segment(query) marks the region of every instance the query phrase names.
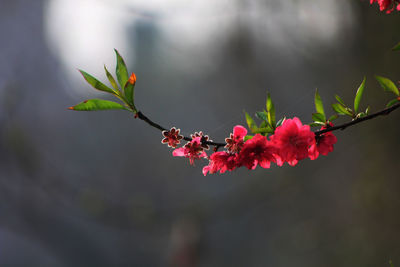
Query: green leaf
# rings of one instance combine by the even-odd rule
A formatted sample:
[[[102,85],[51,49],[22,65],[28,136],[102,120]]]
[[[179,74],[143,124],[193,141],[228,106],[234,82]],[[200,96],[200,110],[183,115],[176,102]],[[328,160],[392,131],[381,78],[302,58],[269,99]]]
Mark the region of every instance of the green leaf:
[[[395,95],[399,96],[399,91],[395,84],[389,79],[381,76],[375,76],[375,77],[381,86],[385,91],[393,92]]]
[[[103,91],[109,93],[115,94],[115,93],[112,89],[108,87],[98,80],[91,75],[82,70],[79,70],[79,71],[87,82],[93,87],[98,90]]]
[[[263,128],[269,126],[267,121],[265,121],[263,120],[260,124],[259,128]]]
[[[256,117],[257,117],[262,120],[265,121],[267,121],[267,112],[263,111],[261,112],[256,112]]]
[[[337,95],[335,95],[336,100],[342,105],[346,107],[346,106],[341,98]]]
[[[338,114],[343,115],[347,115],[352,116],[352,113],[348,111],[348,109],[339,103],[334,103],[336,104],[332,104],[332,107]]]
[[[365,114],[368,115],[369,114],[370,106],[368,106],[365,111]]]
[[[365,88],[366,78],[365,76],[364,78],[356,93],[356,95],[354,101],[354,112],[357,113],[361,99]]]
[[[100,99],[91,99],[82,102],[74,106],[68,108],[71,110],[82,111],[88,111],[107,110],[118,110],[122,109],[127,110],[125,107],[118,103],[111,101],[104,100]]]
[[[400,50],[400,41],[399,43],[395,45],[392,49],[393,51],[397,51]]]
[[[269,93],[267,95],[267,99],[266,103],[267,113],[268,121],[272,127],[276,127],[275,109],[275,108]]]
[[[268,126],[268,127],[254,129],[254,130],[251,132],[256,134],[257,133],[263,134],[270,133],[274,133],[274,130]]]
[[[129,104],[134,105],[134,90],[135,84],[133,84],[128,81],[127,81],[124,87],[124,93],[125,97]]]
[[[320,122],[325,123],[326,121],[326,119],[324,115],[320,113],[313,113],[312,116],[313,121],[316,122]]]
[[[328,121],[332,122],[332,121],[337,119],[339,116],[337,114],[333,114],[335,115],[330,116],[328,120]]]
[[[248,126],[252,133],[253,132],[257,129],[257,128],[256,124],[253,118],[246,112],[245,111],[246,121]]]
[[[110,72],[108,70],[104,64],[104,70],[105,68],[106,75],[109,81],[113,88],[117,91],[119,90],[118,87],[118,86],[114,78]]]
[[[117,59],[116,72],[117,78],[121,88],[124,88],[125,85],[129,78],[129,77],[126,65],[123,59],[120,55],[118,51],[115,49],[114,48],[116,55]]]
[[[318,122],[314,122],[309,124],[311,127],[324,126],[325,124],[326,123]]]
[[[286,119],[286,117],[281,118],[278,122],[277,121],[276,127],[281,126]]]
[[[315,106],[317,113],[321,114],[323,118],[324,123],[326,120],[326,118],[324,110],[322,101],[320,96],[318,92],[318,90],[316,90],[315,94],[314,103],[315,101]]]
[[[396,103],[400,103],[400,102],[397,98],[392,100],[385,106],[388,108],[396,104]]]
[[[357,114],[356,118],[361,118],[367,116],[367,114],[363,112],[361,112]]]
[[[253,135],[246,135],[244,138],[245,143],[248,139],[249,140],[253,138]]]

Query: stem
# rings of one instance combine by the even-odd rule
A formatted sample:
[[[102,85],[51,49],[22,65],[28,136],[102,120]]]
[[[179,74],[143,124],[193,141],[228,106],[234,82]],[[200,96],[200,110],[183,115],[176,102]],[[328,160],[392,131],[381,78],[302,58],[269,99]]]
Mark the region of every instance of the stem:
[[[142,120],[149,124],[151,126],[161,131],[168,131],[167,129],[156,123],[152,121],[147,117],[140,111],[137,112],[137,117]],[[217,148],[222,147],[226,145],[225,143],[221,143],[209,141],[202,141],[202,144],[208,144],[206,145],[216,146]],[[192,139],[193,138],[189,137],[184,136],[183,139],[187,141],[191,141]]]
[[[400,108],[400,102],[390,107],[369,115],[364,117],[358,118],[346,123],[339,125],[330,127],[326,129],[317,131],[314,132],[316,138],[325,133],[337,130],[343,130],[350,126],[360,123],[364,121],[372,119],[379,116],[387,115],[396,109]],[[151,126],[161,131],[167,131],[169,130],[156,123],[151,120],[147,117],[140,111],[138,111],[135,116],[140,119],[144,121]],[[224,147],[227,143],[223,143],[208,141],[202,141],[202,144],[206,144],[208,145],[215,146],[215,151],[222,147]],[[193,138],[184,136],[183,139],[190,142]]]
[[[379,116],[387,115],[396,109],[400,107],[400,103],[398,103],[390,107],[367,116],[359,118],[343,124],[327,128],[327,129],[316,131],[314,132],[316,136],[318,136],[324,133],[333,131],[338,130],[338,129],[343,130],[350,126],[357,124],[364,121],[372,119]]]

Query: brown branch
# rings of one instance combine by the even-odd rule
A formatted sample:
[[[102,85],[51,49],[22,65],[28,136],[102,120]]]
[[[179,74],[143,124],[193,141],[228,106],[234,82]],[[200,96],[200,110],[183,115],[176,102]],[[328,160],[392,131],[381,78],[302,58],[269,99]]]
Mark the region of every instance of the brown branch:
[[[136,117],[144,121],[151,126],[161,131],[169,131],[169,130],[156,123],[152,121],[147,117],[140,111],[138,111],[136,115],[137,115]],[[216,148],[217,149],[226,145],[225,143],[221,143],[209,141],[202,140],[202,144],[211,145],[211,146],[215,146]],[[191,141],[192,139],[193,138],[189,137],[184,136],[183,139],[187,141]]]
[[[387,115],[398,108],[400,108],[400,103],[398,103],[390,107],[380,111],[364,117],[358,118],[349,122],[339,125],[327,128],[328,129],[321,130],[314,132],[317,138],[318,135],[319,136],[324,133],[333,131],[338,130],[343,130],[350,126],[360,123],[364,121],[372,119],[379,116]]]
[[[337,130],[343,130],[349,127],[367,120],[369,120],[379,116],[387,115],[396,109],[400,108],[400,103],[397,104],[385,109],[364,117],[358,118],[349,122],[339,125],[330,127],[326,129],[317,131],[314,132],[316,138],[325,133],[330,132]],[[142,120],[151,126],[161,131],[169,131],[169,130],[154,122],[147,117],[140,111],[138,111],[135,116],[136,117]],[[215,147],[213,151],[217,151],[220,148],[225,146],[227,143],[222,143],[202,140],[202,144],[210,145]],[[184,136],[183,139],[190,142],[193,138]]]

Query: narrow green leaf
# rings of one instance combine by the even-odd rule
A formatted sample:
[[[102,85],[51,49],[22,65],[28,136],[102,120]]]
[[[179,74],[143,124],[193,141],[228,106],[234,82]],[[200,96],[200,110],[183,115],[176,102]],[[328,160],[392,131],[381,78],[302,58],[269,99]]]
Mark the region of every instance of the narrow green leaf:
[[[124,93],[125,97],[129,104],[133,105],[134,103],[134,90],[135,84],[133,84],[128,81],[127,81],[124,87]]]
[[[361,112],[357,114],[356,117],[357,118],[361,118],[367,116],[367,114],[363,112]]]
[[[123,59],[120,55],[118,51],[115,49],[114,48],[116,55],[117,59],[116,72],[117,78],[121,88],[124,88],[125,85],[129,78],[129,77],[126,65]]]
[[[366,113],[368,115],[370,110],[370,106],[368,106],[365,111],[365,115]]]
[[[276,126],[277,127],[281,126],[286,119],[286,117],[281,118],[277,123]]]
[[[316,122],[320,122],[325,123],[326,121],[326,119],[324,115],[320,113],[313,113],[312,116],[313,121]]]
[[[109,81],[113,88],[117,91],[119,90],[118,87],[118,86],[114,78],[110,72],[108,70],[104,64],[104,70],[105,68],[106,75]]]
[[[399,43],[395,45],[392,49],[393,51],[397,51],[400,50],[400,41]]]
[[[314,97],[315,107],[316,111],[323,116],[323,121],[326,121],[326,118],[324,110],[322,101],[317,89],[315,93],[315,99]]]
[[[393,92],[395,95],[399,96],[399,91],[395,84],[389,79],[381,76],[375,76],[375,77],[381,86],[385,91]]]
[[[118,110],[123,109],[127,110],[125,107],[118,103],[111,101],[99,99],[91,99],[82,102],[74,106],[68,108],[71,110],[82,111],[88,111],[107,110]]]
[[[253,132],[257,129],[257,128],[256,124],[253,118],[246,112],[245,113],[246,121],[248,126],[252,133]]]
[[[264,120],[260,123],[259,128],[263,128],[269,126],[267,121]]]
[[[257,117],[262,120],[265,121],[267,121],[267,112],[263,111],[261,112],[256,112],[256,117]]]
[[[267,99],[266,103],[267,113],[268,121],[272,127],[276,127],[275,109],[275,108],[269,93],[267,95]]]
[[[347,115],[352,116],[352,113],[348,111],[348,109],[339,103],[334,103],[336,104],[332,104],[332,107],[338,114],[343,115]]]
[[[253,135],[246,135],[244,138],[245,143],[248,139],[249,140],[253,138]]]
[[[332,122],[332,121],[337,119],[339,117],[336,113],[335,115],[330,116],[328,120],[328,121]]]
[[[346,106],[341,98],[337,95],[335,95],[336,100],[341,104],[341,105]]]
[[[365,76],[364,78],[356,93],[356,95],[354,101],[354,112],[357,113],[361,99],[365,88],[366,78]]]
[[[386,107],[390,107],[397,103],[399,103],[400,102],[397,98],[392,100],[386,105]]]
[[[115,94],[115,93],[112,89],[108,87],[91,75],[82,70],[79,70],[79,71],[87,82],[93,87],[98,90],[103,91],[109,93]]]
[[[325,124],[326,123],[318,122],[314,122],[309,124],[311,127],[324,126]]]
[[[256,133],[264,134],[268,133],[272,133],[275,131],[272,128],[268,127],[263,127],[265,128],[261,128],[253,129],[255,130],[251,132],[253,133],[257,134]]]

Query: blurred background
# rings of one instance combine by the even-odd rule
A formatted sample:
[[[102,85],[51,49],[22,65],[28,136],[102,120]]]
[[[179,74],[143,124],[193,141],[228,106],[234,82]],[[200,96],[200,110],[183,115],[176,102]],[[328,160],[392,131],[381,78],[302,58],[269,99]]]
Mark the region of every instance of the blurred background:
[[[400,111],[335,133],[339,139],[334,152],[315,161],[305,160],[294,167],[249,170],[242,168],[231,173],[203,176],[201,170],[207,161],[197,161],[195,167],[189,165],[187,159],[172,157],[170,148],[160,144],[162,137],[159,132],[123,111],[74,113],[66,108],[86,99],[108,97],[90,88],[77,71],[81,68],[106,82],[103,63],[112,71],[115,67],[114,48],[118,49],[137,76],[136,105],[143,113],[166,127],[177,126],[187,135],[201,129],[215,141],[223,141],[237,124],[245,125],[243,110],[253,113],[264,108],[267,89],[271,93],[279,116],[298,116],[305,124],[311,121],[315,88],[319,89],[328,115],[333,114],[329,107],[337,93],[348,103],[352,103],[353,96],[365,74],[368,81],[361,106],[377,112],[393,97],[381,89],[372,76],[378,74],[396,81],[400,79],[400,53],[389,50],[399,40],[399,11],[389,15],[379,12],[378,6],[362,0],[229,0],[145,0],[0,0],[0,266],[320,266],[389,266],[389,259],[400,267],[400,182],[398,152],[400,148]]]

